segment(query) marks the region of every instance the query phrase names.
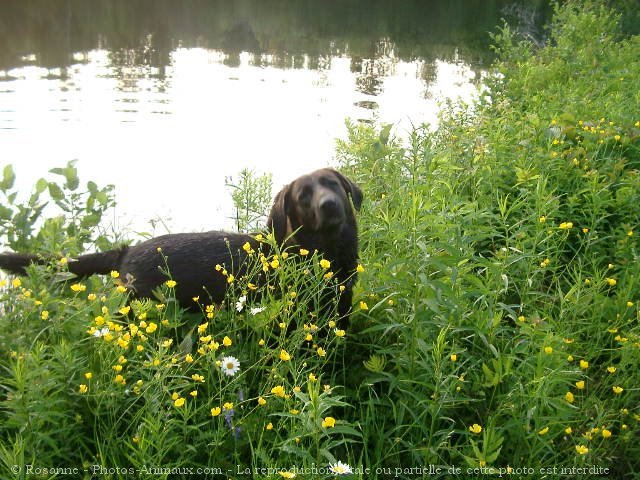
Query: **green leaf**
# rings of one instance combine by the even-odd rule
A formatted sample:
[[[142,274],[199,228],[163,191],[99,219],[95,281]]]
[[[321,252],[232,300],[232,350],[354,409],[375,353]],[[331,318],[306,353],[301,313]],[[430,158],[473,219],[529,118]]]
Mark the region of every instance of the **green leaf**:
[[[62,190],[57,184],[53,182],[49,182],[48,185],[49,193],[52,199],[59,201],[64,200],[64,194]]]
[[[15,180],[15,174],[13,168],[11,164],[8,165],[3,168],[3,178],[0,184],[0,190],[5,192],[13,187]]]
[[[36,185],[36,192],[38,195],[45,191],[47,189],[48,183],[44,178],[41,178],[37,180]]]
[[[385,124],[381,130],[379,135],[379,139],[382,145],[387,145],[389,140],[390,135],[390,131],[392,127],[392,124]]]
[[[13,212],[10,208],[0,205],[0,219],[3,220],[11,220]]]

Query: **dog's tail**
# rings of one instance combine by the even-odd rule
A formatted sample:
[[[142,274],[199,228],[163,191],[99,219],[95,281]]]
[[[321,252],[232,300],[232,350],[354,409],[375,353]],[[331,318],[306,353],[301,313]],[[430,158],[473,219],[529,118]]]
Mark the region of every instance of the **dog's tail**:
[[[95,274],[108,274],[113,270],[117,270],[120,260],[125,252],[125,248],[116,250],[82,255],[74,259],[70,259],[68,263],[68,270],[78,276],[83,277]],[[8,252],[0,254],[0,269],[6,270],[13,273],[22,274],[26,274],[26,267],[33,263],[38,264],[47,263],[47,259],[43,257],[33,254],[28,254]]]

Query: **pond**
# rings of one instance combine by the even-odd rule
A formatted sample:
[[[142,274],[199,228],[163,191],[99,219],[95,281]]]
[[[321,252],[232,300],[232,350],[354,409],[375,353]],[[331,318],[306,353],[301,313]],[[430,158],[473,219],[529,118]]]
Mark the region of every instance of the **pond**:
[[[100,1],[3,1],[0,32],[0,141],[3,147],[2,164],[13,163],[24,195],[46,171],[76,159],[81,179],[115,184],[118,204],[112,228],[151,232],[150,219],[164,219],[155,232],[231,228],[232,202],[224,181],[244,168],[273,173],[274,190],[303,173],[332,164],[336,137],[345,136],[345,117],[357,121],[393,123],[399,135],[412,124],[435,123],[440,104],[447,99],[471,99],[491,59],[488,31],[494,31],[509,2],[485,0],[401,1],[375,0],[294,1],[274,0],[200,1],[172,0]]]

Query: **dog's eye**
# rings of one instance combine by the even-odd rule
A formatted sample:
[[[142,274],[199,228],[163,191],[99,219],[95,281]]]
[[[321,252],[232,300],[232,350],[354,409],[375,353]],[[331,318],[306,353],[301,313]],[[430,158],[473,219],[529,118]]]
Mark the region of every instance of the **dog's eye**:
[[[312,193],[310,188],[306,187],[300,191],[300,192],[298,196],[298,201],[301,203],[308,203],[310,202]]]

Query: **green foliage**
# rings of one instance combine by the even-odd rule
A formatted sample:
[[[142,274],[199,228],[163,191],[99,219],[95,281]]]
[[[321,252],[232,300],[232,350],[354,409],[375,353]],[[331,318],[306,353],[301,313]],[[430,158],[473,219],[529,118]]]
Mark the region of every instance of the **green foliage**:
[[[50,173],[62,178],[63,182],[49,181],[43,178],[37,181],[34,189],[26,202],[22,202],[14,187],[15,175],[11,165],[4,166],[0,192],[2,200],[0,204],[0,238],[16,252],[38,252],[52,256],[62,254],[77,255],[93,245],[103,250],[111,247],[113,243],[105,232],[99,227],[105,213],[114,206],[113,185],[100,188],[94,181],[87,182],[86,189],[80,189],[80,182],[74,162],[69,162],[65,168],[53,168]],[[43,213],[50,204],[58,215],[45,217]]]
[[[236,211],[235,221],[238,232],[253,232],[257,231],[264,226],[265,216],[272,202],[272,185],[271,174],[264,174],[257,176],[255,172],[247,169],[242,169],[239,174],[239,178],[236,184],[232,179],[227,179],[226,186],[232,189],[231,195]]]
[[[640,104],[640,38],[623,35],[621,18],[596,2],[570,2],[556,9],[549,43],[540,50],[519,40],[504,26],[494,37],[500,58],[474,106],[451,105],[434,131],[419,126],[405,140],[394,136],[392,128],[348,124],[348,138],[337,143],[341,170],[362,187],[366,198],[359,216],[364,270],[355,291],[355,311],[345,339],[335,334],[335,312],[320,311],[324,288],[337,289],[313,253],[276,251],[267,258],[252,250],[245,269],[220,308],[201,299],[202,313],[186,313],[176,307],[170,286],[162,287],[163,306],[151,301],[132,301],[111,282],[92,277],[83,284],[64,283],[65,264],[31,267],[27,276],[8,282],[0,291],[3,313],[0,319],[0,477],[13,465],[36,464],[160,465],[164,467],[281,468],[324,466],[339,460],[370,471],[353,475],[357,478],[388,478],[384,470],[432,465],[466,468],[508,469],[599,466],[609,468],[610,477],[638,476],[640,417],[640,356],[638,236],[640,232],[640,119],[634,105]],[[16,206],[12,169],[5,168],[0,185],[7,199],[0,211],[4,231],[16,248],[72,253],[94,238],[95,227],[81,227],[92,196],[94,209],[101,205],[96,185],[72,202],[79,186],[73,166],[53,171],[65,181],[62,185],[39,181],[35,203]],[[239,228],[254,228],[258,213],[265,213],[268,182],[246,173],[234,199],[244,216]],[[40,222],[40,196],[46,192],[64,213],[59,237],[50,222]],[[228,377],[220,370],[225,355],[240,360],[240,372]],[[266,280],[257,296],[251,279],[260,273]],[[223,266],[211,273],[230,276]],[[396,478],[417,478],[405,470]],[[319,478],[299,472],[298,478]]]

